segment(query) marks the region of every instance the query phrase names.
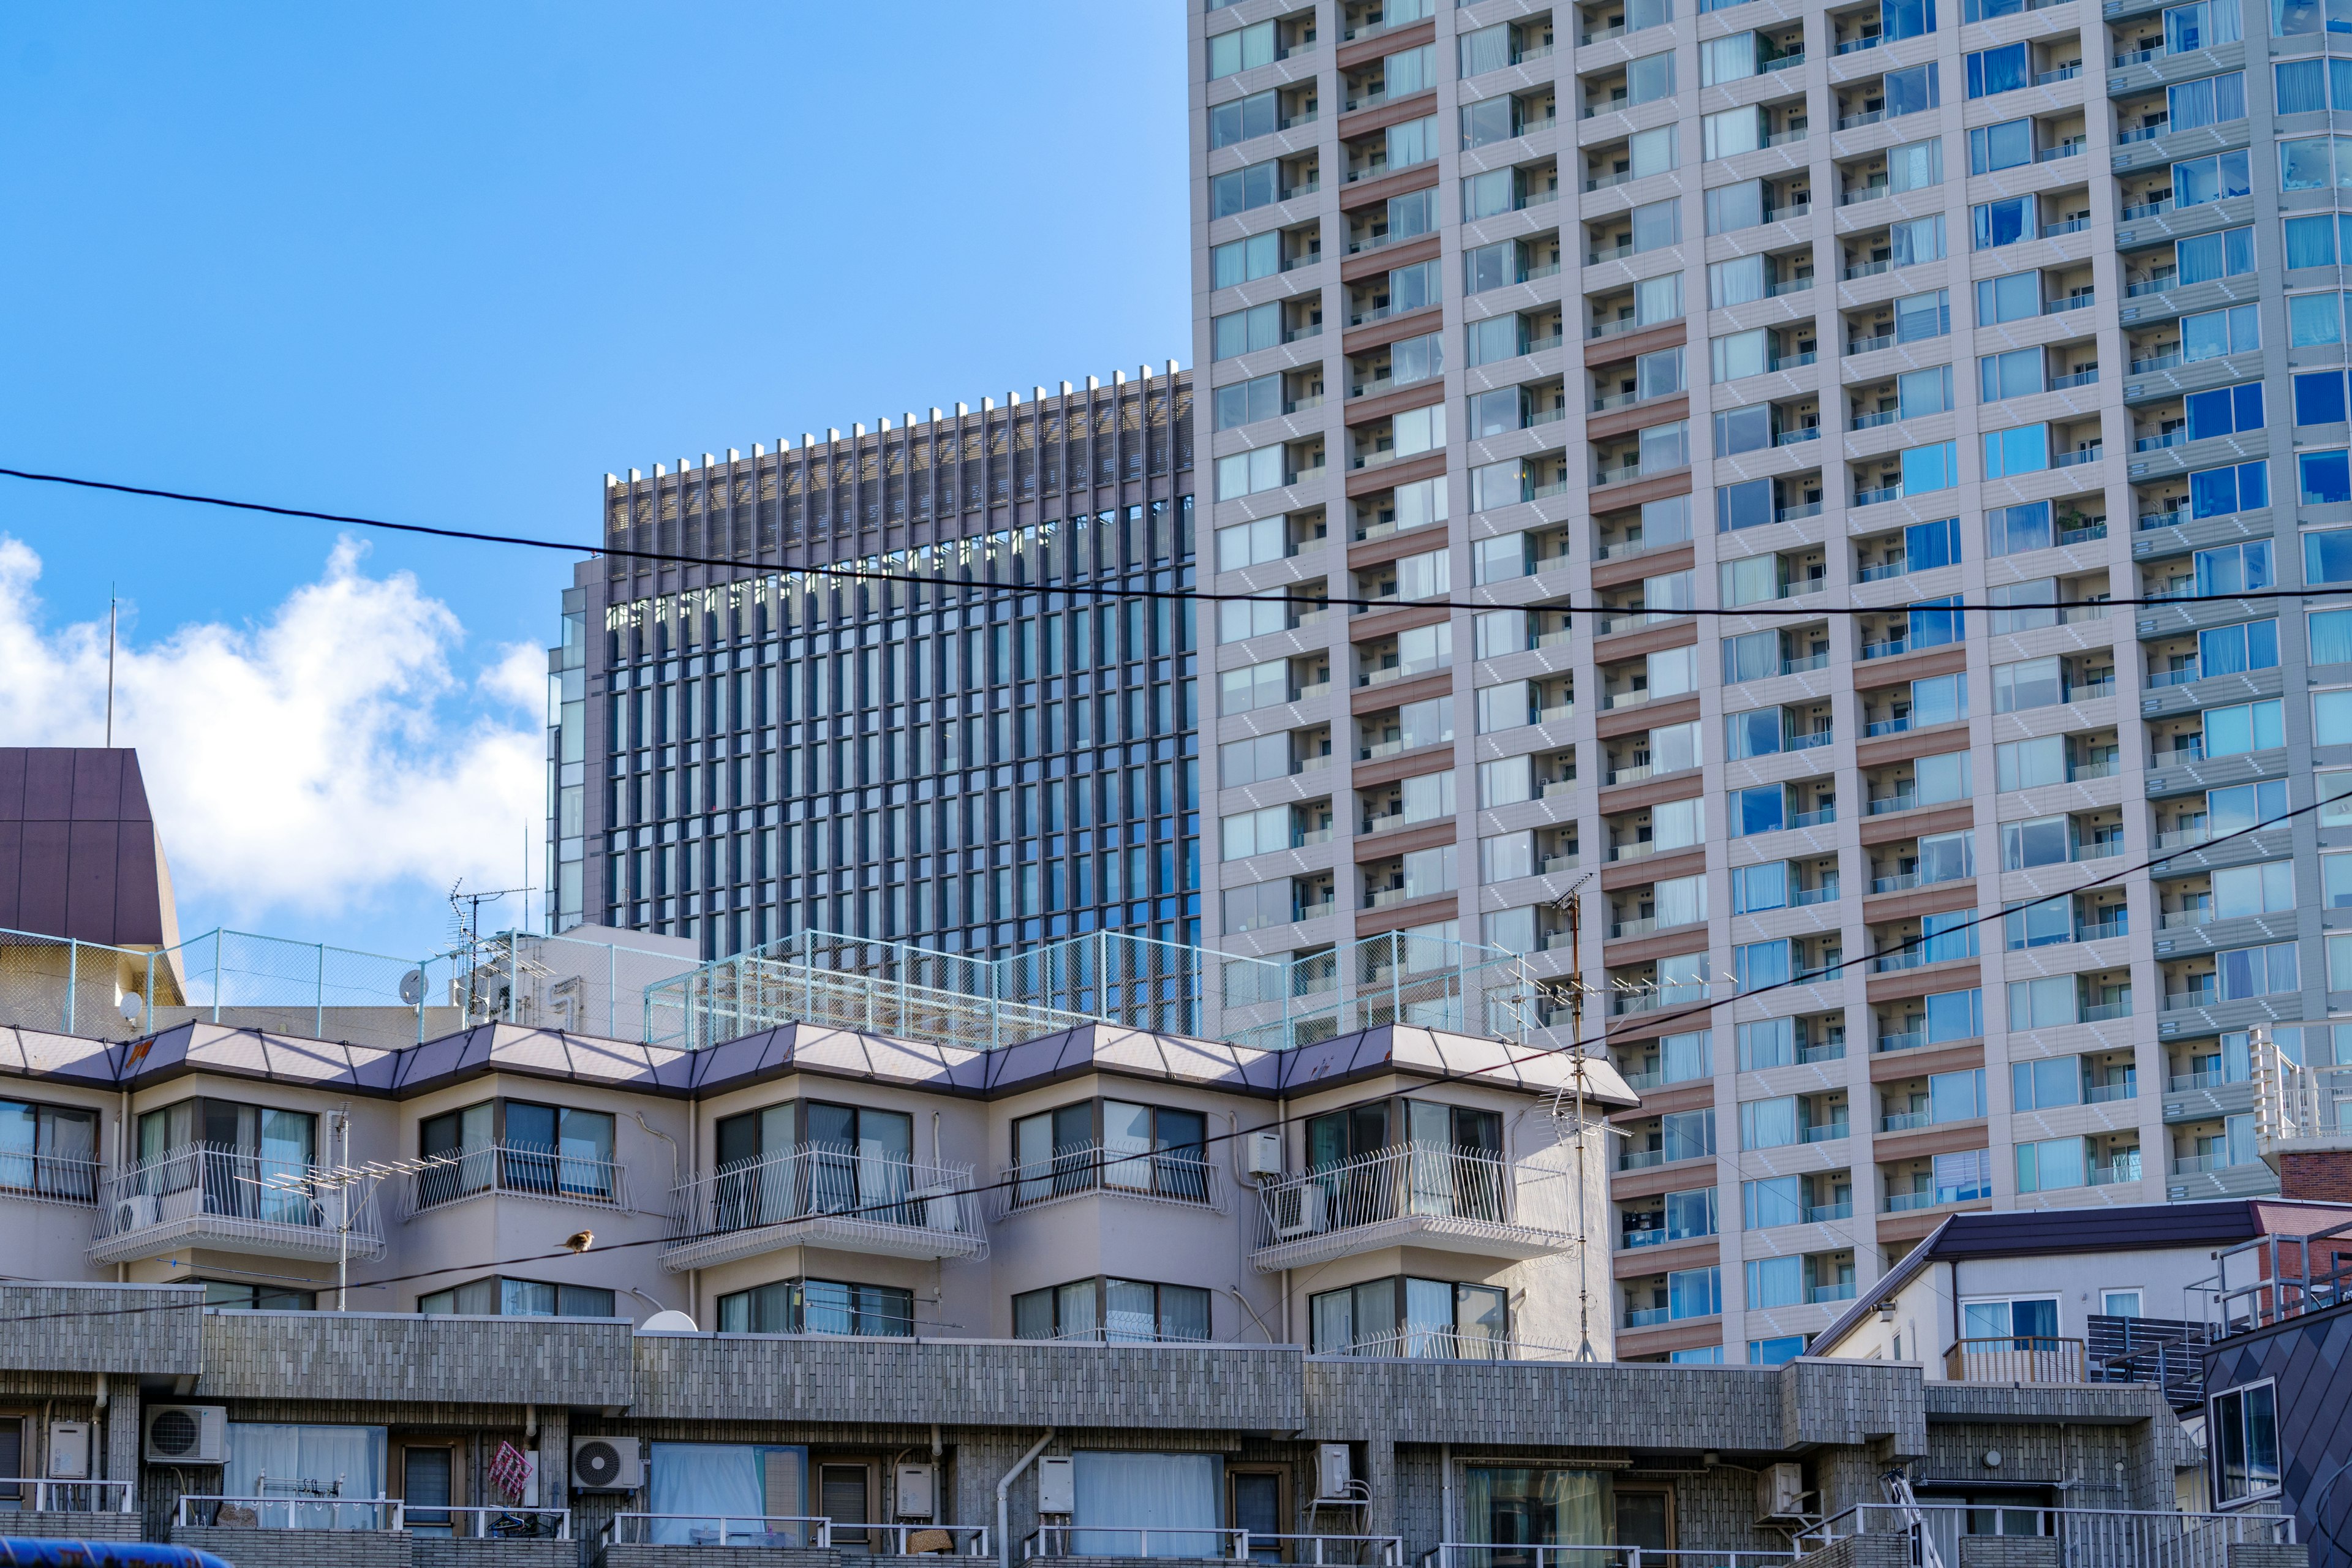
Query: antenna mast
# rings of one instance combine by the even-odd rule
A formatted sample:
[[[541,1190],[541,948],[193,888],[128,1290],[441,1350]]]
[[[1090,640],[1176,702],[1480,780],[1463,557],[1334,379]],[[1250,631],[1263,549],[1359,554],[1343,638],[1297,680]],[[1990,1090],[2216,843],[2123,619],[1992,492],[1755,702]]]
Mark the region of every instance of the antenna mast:
[[[106,701],[105,743],[108,750],[112,747],[118,607],[119,601],[110,584],[110,607],[108,678]]]
[[[1570,1047],[1574,1093],[1574,1128],[1577,1145],[1576,1186],[1580,1334],[1578,1360],[1590,1363],[1597,1359],[1591,1338],[1591,1259],[1589,1228],[1589,1194],[1587,1166],[1591,1152],[1587,1101],[1587,1058],[1582,1030],[1585,990],[1581,940],[1581,889],[1592,877],[1588,871],[1552,904],[1566,914],[1571,964],[1568,981],[1571,1037]],[[1557,1122],[1562,1107],[1556,1093],[1552,1110]]]

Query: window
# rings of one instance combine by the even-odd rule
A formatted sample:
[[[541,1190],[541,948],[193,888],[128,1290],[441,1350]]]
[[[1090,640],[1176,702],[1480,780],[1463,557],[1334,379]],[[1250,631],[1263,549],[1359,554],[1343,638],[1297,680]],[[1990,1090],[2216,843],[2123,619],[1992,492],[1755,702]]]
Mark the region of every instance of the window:
[[[2347,417],[2347,374],[2340,368],[2296,374],[2292,379],[2294,424],[2298,426],[2345,423]]]
[[[2082,1074],[2078,1058],[2069,1055],[2012,1064],[2012,1109],[2019,1111],[2044,1110],[2080,1104]],[[2017,984],[2011,984],[2011,1014],[2018,1012]],[[2071,984],[2071,977],[2059,977],[2063,983]]]
[[[1987,480],[2042,471],[2049,468],[2048,426],[2035,425],[1982,433],[1984,477]]]
[[[1981,993],[1978,987],[1964,990],[1929,994],[1923,999],[1927,1044],[1978,1038],[1983,1035]]]
[[[1890,119],[1938,107],[1940,102],[1937,63],[1931,61],[1924,65],[1887,72],[1883,79],[1886,118]]]
[[[2176,209],[2251,194],[2252,184],[2247,153],[2242,150],[2179,163],[2173,164],[2173,200]]]
[[[1207,1202],[1210,1169],[1205,1152],[1206,1120],[1203,1113],[1108,1100],[1087,1101],[1017,1120],[1013,1124],[1013,1155],[1017,1171],[1013,1196],[1015,1205],[1033,1204],[1082,1191],[1131,1192],[1193,1203]]]
[[[384,1426],[276,1424],[227,1422],[227,1459],[222,1472],[222,1491],[232,1496],[266,1499],[256,1505],[261,1527],[348,1531],[373,1515],[364,1508],[355,1511],[336,1500],[383,1498],[386,1474],[387,1432]]]
[[[1279,234],[1266,233],[1213,247],[1213,288],[1223,289],[1277,273],[1281,268]]]
[[[1934,1202],[1940,1204],[1973,1201],[1991,1196],[1990,1151],[1972,1150],[1932,1156],[1930,1184]]]
[[[1783,1364],[1803,1355],[1807,1341],[1806,1335],[1800,1334],[1749,1341],[1748,1344],[1748,1360],[1750,1364],[1769,1366]]]
[[[316,1310],[316,1292],[247,1282],[201,1279],[189,1279],[188,1283],[203,1285],[205,1306],[245,1310]]]
[[[2343,448],[2325,451],[2297,453],[2297,478],[2301,503],[2307,506],[2352,502],[2352,461]],[[2313,552],[2306,551],[2307,559],[2313,558]]]
[[[2335,291],[2323,293],[2290,295],[2287,300],[2291,346],[2308,346],[2336,343],[2342,341],[2341,296]]]
[[[2043,350],[2031,348],[1982,356],[1979,360],[1981,399],[1987,404],[2043,391]]]
[[[1675,92],[1675,56],[1669,51],[1637,58],[1627,64],[1627,107],[1670,97]]]
[[[2322,189],[2352,184],[2352,138],[2323,136],[2285,140],[2278,143],[2283,190]]]
[[[2239,754],[2284,746],[2282,701],[2273,700],[2210,709],[2203,712],[2203,751],[2207,758]]]
[[[2058,1336],[2058,1299],[2053,1295],[2029,1295],[2017,1300],[1979,1300],[1960,1303],[1959,1324],[1962,1338],[1969,1340],[2055,1340]],[[2011,1350],[1996,1344],[1978,1344],[1978,1350]],[[2032,1350],[2032,1344],[2017,1344],[2012,1350]]]
[[[1746,993],[1786,984],[1791,973],[1790,944],[1786,939],[1737,946],[1734,951],[1737,990]]]
[[[1280,199],[1279,163],[1269,161],[1213,175],[1210,182],[1211,210],[1213,218],[1227,216],[1273,204]]]
[[[2189,394],[2184,400],[2189,438],[2192,440],[2260,430],[2264,426],[2263,384],[2256,382]]]
[[[2178,84],[2168,89],[2169,128],[2172,132],[2229,121],[2247,116],[2243,71],[2237,71]]]
[[[1792,1096],[1740,1102],[1741,1149],[1757,1150],[1797,1144],[1801,1137],[1798,1100]]]
[[[2006,713],[2054,705],[2063,700],[2063,684],[2060,658],[2053,657],[1993,666],[1995,713]]]
[[[2275,1383],[2268,1382],[2231,1389],[2211,1396],[2210,1424],[2214,1456],[2216,1500],[2225,1506],[2279,1491],[2281,1472],[2275,1405]]]
[[[2034,319],[2042,314],[2041,279],[2040,272],[2027,272],[1981,279],[1977,282],[1977,324],[1987,327],[2011,321]],[[2040,350],[2023,351],[2032,354],[2038,365],[2041,356]]]
[[[1098,1277],[1017,1294],[1013,1299],[1015,1339],[1081,1340],[1133,1342],[1209,1340],[1211,1336],[1211,1292],[1205,1289]]]
[[[1986,510],[1988,555],[1997,557],[2051,547],[2054,542],[2052,503],[2046,500]]]
[[[1289,668],[1287,660],[1278,659],[1220,672],[1220,713],[1228,716],[1289,701]]]
[[[2274,64],[2275,110],[2279,115],[2352,109],[2352,59],[2314,58]],[[2273,16],[2284,10],[2315,18],[2319,7],[2310,0],[2273,0]],[[2347,22],[2333,30],[2352,32],[2352,6],[2344,0],[2328,0],[2329,10],[2346,12]],[[2274,26],[2274,31],[2284,37],[2284,29]]]
[[[1228,573],[1267,562],[1284,559],[1290,553],[1287,545],[1288,524],[1286,519],[1277,516],[1218,529],[1215,533],[1216,570]]]
[[[2074,976],[2062,974],[2008,984],[2009,1028],[2015,1031],[2052,1027],[2080,1022],[2077,987]]]
[[[1262,376],[1249,381],[1216,387],[1213,392],[1215,428],[1223,430],[1276,416],[1282,412],[1281,377],[1278,374]]]
[[[615,1316],[614,1292],[611,1289],[494,1277],[417,1297],[417,1311],[429,1315],[611,1318]]]
[[[96,1200],[97,1116],[95,1111],[11,1100],[0,1100],[0,1190],[89,1204]]]
[[[2338,689],[2313,693],[2314,743],[2319,745],[2339,745],[2352,743],[2352,689]]]
[[[2213,912],[2217,920],[2288,910],[2296,905],[2292,861],[2276,861],[2253,865],[2215,868],[2210,874]]]
[[[1805,1296],[1802,1257],[1793,1255],[1748,1260],[1746,1265],[1747,1307],[1752,1310],[1802,1303]]]
[[[1279,304],[1268,303],[1212,318],[1213,358],[1223,360],[1276,345],[1280,342]]]
[[[2180,53],[2213,47],[2222,43],[2241,40],[2243,35],[2240,0],[2200,0],[2197,3],[2167,8],[2163,14],[2167,53]]]
[[[1497,1287],[1393,1276],[1309,1296],[1311,1350],[1313,1353],[1496,1360],[1507,1355],[1508,1322],[1505,1292]]]
[[[2189,508],[2192,517],[2201,518],[2266,507],[2271,504],[2266,463],[2256,461],[2192,472],[2189,476]]]
[[[2270,619],[2205,630],[2200,634],[2199,674],[2200,678],[2274,667],[2278,665],[2277,620]]]
[[[2254,250],[2252,227],[2242,227],[2176,241],[2176,260],[2179,284],[2182,286],[2233,276],[2249,275],[2255,271]]]
[[[1740,153],[1755,151],[1763,146],[1764,126],[1760,110],[1753,107],[1744,107],[1706,115],[1702,121],[1704,158],[1709,160],[1730,157]]]
[[[2289,993],[2299,988],[2296,944],[2291,942],[2221,952],[2216,954],[2217,993],[2222,1002]]]
[[[1661,1119],[1662,1152],[1666,1163],[1711,1155],[1716,1152],[1715,1112],[1710,1109],[1664,1114]]]
[[[1278,127],[1276,93],[1271,89],[1213,106],[1209,110],[1210,145],[1213,151],[1274,132]]]
[[[1970,174],[1984,174],[2033,163],[2036,151],[2032,121],[2026,118],[1969,130]]]
[[[2287,217],[2282,223],[2287,268],[2335,266],[2341,255],[2352,254],[2352,215],[2326,214]]]
[[[1720,1314],[1721,1309],[1720,1267],[1675,1271],[1668,1275],[1669,1321]]]
[[[2315,666],[2352,662],[2352,610],[2332,610],[2313,613],[2307,616],[2309,662]]]
[[[1269,21],[1212,36],[1207,41],[1209,79],[1213,80],[1271,63],[1276,58],[1276,23]]]
[[[2020,1142],[2016,1147],[2018,1187],[2020,1194],[2066,1189],[2084,1185],[2087,1181],[2084,1142],[2080,1136]]]
[[[2028,44],[2019,41],[1966,56],[1967,96],[1973,100],[2031,85],[2032,78]]]
[[[1895,222],[1889,226],[1893,266],[1901,268],[1943,258],[1947,255],[1944,215],[1937,215]]]

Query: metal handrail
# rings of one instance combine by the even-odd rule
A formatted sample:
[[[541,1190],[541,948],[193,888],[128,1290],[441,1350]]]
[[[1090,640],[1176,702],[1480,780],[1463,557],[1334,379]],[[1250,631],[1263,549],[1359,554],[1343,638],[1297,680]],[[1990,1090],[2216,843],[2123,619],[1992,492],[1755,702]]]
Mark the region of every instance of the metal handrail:
[[[911,1556],[908,1544],[908,1536],[923,1531],[939,1531],[950,1536],[950,1552],[940,1555],[983,1558],[990,1554],[990,1527],[939,1524],[918,1522],[857,1522],[832,1520],[830,1531],[835,1541],[849,1540],[863,1532],[869,1535],[868,1545],[872,1550],[871,1534],[880,1533],[895,1543],[890,1555]],[[957,1552],[951,1549],[954,1539],[968,1536],[972,1543],[968,1551]]]
[[[33,1201],[88,1205],[94,1204],[104,1168],[96,1159],[47,1153],[13,1152],[0,1154],[0,1195]]]
[[[1794,1541],[1809,1553],[1862,1533],[1908,1536],[1913,1543],[1912,1560],[1958,1563],[1962,1535],[1992,1533],[2057,1540],[2058,1560],[2068,1563],[2162,1563],[2186,1568],[2222,1568],[2236,1544],[2294,1544],[2296,1527],[2293,1515],[2053,1508],[1911,1501],[1860,1504],[1800,1531]]]
[[[1958,1339],[1946,1352],[1946,1376],[1952,1382],[1985,1383],[2080,1384],[2085,1381],[2084,1341],[2053,1336],[2013,1335],[2008,1336]]]
[[[1218,1164],[1197,1147],[1146,1151],[1110,1151],[1097,1143],[1058,1151],[1046,1160],[1003,1169],[997,1188],[1007,1212],[1036,1207],[1063,1199],[1095,1193],[1223,1210]]]
[[[111,1239],[170,1226],[215,1232],[257,1240],[285,1240],[290,1234],[307,1237],[306,1245],[330,1246],[347,1235],[351,1257],[373,1259],[383,1252],[373,1184],[353,1184],[331,1175],[325,1167],[277,1160],[228,1146],[189,1144],[110,1173],[100,1183],[93,1247],[101,1247]]]
[[[1041,1526],[1023,1540],[1023,1560],[1043,1557],[1128,1555],[1122,1552],[1089,1548],[1073,1551],[1073,1539],[1079,1536],[1120,1539],[1132,1538],[1136,1543],[1135,1557],[1151,1558],[1152,1537],[1159,1536],[1164,1550],[1159,1555],[1247,1560],[1250,1531],[1228,1527],[1134,1527],[1065,1524]],[[1214,1542],[1211,1551],[1186,1550],[1188,1544],[1204,1538]]]
[[[446,1525],[455,1538],[488,1540],[508,1539],[571,1540],[572,1511],[569,1508],[437,1504],[428,1505],[405,1503],[404,1527],[409,1531],[432,1530]]]
[[[679,1184],[673,1192],[673,1237],[682,1240],[830,1215],[877,1227],[893,1227],[977,1237],[982,1228],[971,1194],[973,1167],[956,1163],[929,1165],[866,1155],[844,1144],[812,1142],[729,1163],[706,1176]]]
[[[830,1551],[832,1521],[826,1517],[674,1513],[630,1510],[617,1513],[599,1531],[598,1549],[615,1544],[763,1545]],[[680,1524],[681,1542],[657,1542],[655,1538],[664,1524]]]
[[[136,1513],[138,1510],[134,1483],[126,1479],[97,1479],[62,1480],[34,1477],[0,1477],[0,1493],[14,1490],[21,1507],[25,1488],[34,1489],[33,1511]],[[109,1492],[120,1493],[119,1504],[103,1501]]]
[[[467,1148],[409,1175],[403,1218],[409,1218],[432,1208],[485,1194],[520,1195],[604,1207],[628,1207],[625,1167],[617,1161],[566,1154],[557,1148],[533,1144],[501,1142]]]
[[[1759,1568],[1764,1564],[1789,1563],[1798,1560],[1794,1552],[1758,1549],[1653,1548],[1631,1545],[1588,1543],[1483,1543],[1444,1542],[1422,1554],[1421,1568],[1641,1568],[1644,1563],[1664,1568]]]
[[[177,1499],[175,1522],[181,1529],[194,1526],[222,1528],[360,1530],[399,1531],[405,1529],[404,1504],[401,1500],[289,1495],[252,1496],[189,1493]],[[342,1510],[358,1509],[372,1510],[376,1522],[354,1526],[342,1524]],[[330,1522],[322,1524],[298,1521],[297,1510],[328,1510]],[[236,1520],[223,1527],[219,1515],[227,1507],[251,1512],[251,1521]],[[191,1520],[189,1504],[213,1504],[209,1517]]]
[[[1566,1171],[1509,1161],[1496,1153],[1456,1147],[1407,1144],[1264,1182],[1258,1191],[1260,1215],[1253,1248],[1283,1247],[1373,1226],[1424,1225],[1433,1229],[1564,1237],[1574,1235],[1573,1201]]]

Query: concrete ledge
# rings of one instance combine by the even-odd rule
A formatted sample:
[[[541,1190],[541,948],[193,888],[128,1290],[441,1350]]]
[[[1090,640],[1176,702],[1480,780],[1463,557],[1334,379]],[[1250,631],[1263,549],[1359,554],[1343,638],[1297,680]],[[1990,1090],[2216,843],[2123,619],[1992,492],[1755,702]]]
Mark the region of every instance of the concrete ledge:
[[[631,1324],[625,1320],[464,1317],[351,1312],[207,1311],[203,1318],[203,1376],[196,1392],[202,1398],[283,1398],[293,1389],[314,1400],[397,1401],[610,1407],[628,1405],[635,1396]]]
[[[2168,1407],[2155,1384],[1988,1384],[1930,1381],[1924,1384],[1926,1415],[1937,1422],[1999,1422],[2126,1425],[2152,1419]]]
[[[105,1542],[135,1542],[142,1538],[142,1517],[140,1513],[42,1510],[26,1510],[0,1514],[0,1534],[18,1537]]]
[[[576,1540],[440,1538],[411,1535],[411,1559],[412,1568],[579,1568],[582,1543]]]
[[[9,1332],[0,1336],[0,1369],[63,1373],[132,1373],[163,1376],[192,1375],[202,1368],[201,1288],[163,1286],[10,1283],[0,1286],[0,1321],[9,1324]],[[60,1210],[75,1224],[88,1226],[88,1211]]]
[[[320,1531],[175,1526],[171,1531],[171,1542],[210,1552],[241,1568],[411,1568],[412,1537],[404,1532]]]
[[[633,1418],[786,1420],[824,1423],[1142,1429],[1293,1431],[1307,1424],[1297,1347],[1180,1344],[1055,1344],[750,1335],[640,1335],[635,1342],[636,1389]]]

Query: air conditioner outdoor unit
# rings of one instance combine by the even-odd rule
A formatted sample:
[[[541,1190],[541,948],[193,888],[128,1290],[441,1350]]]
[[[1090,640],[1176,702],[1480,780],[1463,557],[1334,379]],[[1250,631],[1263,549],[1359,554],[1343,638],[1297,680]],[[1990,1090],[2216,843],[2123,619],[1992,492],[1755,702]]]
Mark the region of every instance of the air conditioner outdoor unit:
[[[1759,1520],[1795,1520],[1802,1517],[1805,1493],[1802,1464],[1791,1462],[1782,1462],[1765,1466],[1757,1472],[1757,1513]]]
[[[1246,1145],[1246,1173],[1253,1176],[1280,1175],[1283,1169],[1283,1135],[1278,1129],[1256,1130],[1248,1134]]]
[[[129,1195],[118,1200],[114,1215],[113,1232],[118,1235],[159,1224],[159,1205],[154,1194],[142,1193]]]
[[[1306,1183],[1276,1190],[1269,1195],[1273,1207],[1274,1229],[1278,1240],[1318,1234],[1326,1228],[1328,1194],[1324,1187],[1314,1183]]]
[[[219,1465],[226,1461],[226,1407],[170,1405],[148,1406],[144,1417],[146,1462],[172,1465]]]
[[[634,1491],[644,1484],[644,1470],[640,1440],[635,1437],[605,1436],[579,1436],[572,1439],[571,1453],[572,1489],[577,1492]]]

